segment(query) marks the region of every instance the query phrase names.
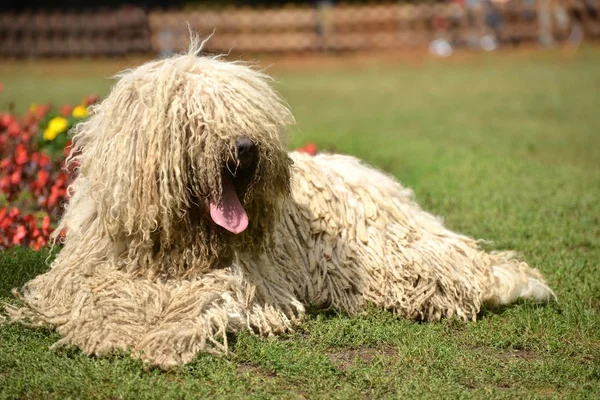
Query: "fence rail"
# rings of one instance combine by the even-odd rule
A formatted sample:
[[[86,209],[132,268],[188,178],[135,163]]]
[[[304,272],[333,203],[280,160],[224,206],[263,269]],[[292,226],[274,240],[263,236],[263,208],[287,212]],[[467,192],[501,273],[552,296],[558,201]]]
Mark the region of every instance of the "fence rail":
[[[444,39],[456,46],[468,46],[489,35],[502,45],[544,40],[565,41],[577,31],[583,39],[594,40],[600,38],[600,0],[497,0],[492,3],[483,2],[475,7],[453,4],[409,4],[387,3],[382,4],[321,6],[289,6],[276,9],[234,8],[195,10],[148,10],[134,6],[88,12],[57,12],[31,11],[18,14],[8,12],[0,13],[0,56],[12,57],[106,55],[149,52],[166,53],[185,49],[189,41],[187,24],[204,36],[216,31],[206,50],[217,52],[229,51],[251,53],[338,51],[350,51],[376,49],[395,49],[425,46],[435,39]]]
[[[147,11],[137,7],[120,7],[122,8],[80,12],[70,11],[28,11],[20,13],[6,12],[0,13],[0,56],[17,57],[103,55],[121,55],[129,53],[141,53],[151,51]]]

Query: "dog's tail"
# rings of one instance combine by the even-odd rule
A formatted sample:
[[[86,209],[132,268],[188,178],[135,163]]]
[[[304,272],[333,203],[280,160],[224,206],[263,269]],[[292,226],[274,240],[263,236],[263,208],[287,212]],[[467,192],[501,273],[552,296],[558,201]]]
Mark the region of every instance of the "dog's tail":
[[[556,301],[556,296],[547,284],[538,270],[529,267],[526,263],[516,260],[512,252],[501,252],[492,254],[493,263],[491,268],[492,282],[489,292],[483,299],[484,304],[490,306],[498,306],[510,304],[521,298],[526,298],[542,302],[548,302],[552,299]]]

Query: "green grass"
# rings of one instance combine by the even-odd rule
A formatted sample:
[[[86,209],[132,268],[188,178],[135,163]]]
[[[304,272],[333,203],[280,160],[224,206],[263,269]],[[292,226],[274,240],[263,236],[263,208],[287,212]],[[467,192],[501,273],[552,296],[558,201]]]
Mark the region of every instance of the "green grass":
[[[167,373],[144,371],[140,363],[122,355],[98,359],[90,358],[73,349],[51,351],[47,348],[59,338],[54,332],[10,326],[0,327],[0,397],[5,398],[311,398],[600,398],[600,111],[600,53],[589,47],[576,53],[551,52],[517,56],[492,54],[450,62],[424,61],[418,65],[370,66],[324,71],[276,72],[279,89],[288,100],[299,122],[290,147],[313,141],[321,148],[353,154],[391,173],[412,189],[425,209],[444,217],[449,228],[493,242],[487,249],[517,249],[530,264],[542,270],[561,302],[544,307],[525,302],[497,311],[484,310],[478,322],[445,321],[433,324],[420,324],[398,319],[376,309],[361,318],[313,312],[298,332],[271,340],[244,334],[232,339],[234,354],[230,358],[202,356],[190,364]],[[11,98],[21,110],[34,101],[76,102],[87,93],[105,94],[109,83],[102,78],[124,65],[74,62],[63,75],[30,63],[0,66],[6,91],[0,96],[0,108]],[[10,291],[43,270],[46,254],[21,251],[0,253],[0,297],[10,298]]]

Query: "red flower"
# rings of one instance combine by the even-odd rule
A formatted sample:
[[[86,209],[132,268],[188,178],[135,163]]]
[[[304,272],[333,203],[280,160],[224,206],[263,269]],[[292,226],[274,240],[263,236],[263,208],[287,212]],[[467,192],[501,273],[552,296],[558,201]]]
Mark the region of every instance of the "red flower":
[[[36,225],[37,225],[35,218],[32,214],[28,214],[23,217],[23,223],[27,224],[26,227],[28,224],[29,231],[32,231],[36,229]]]
[[[45,153],[37,152],[38,153],[33,153],[31,156],[31,161],[35,163],[41,167],[43,167],[47,166],[50,162],[51,161],[50,156]]]
[[[86,106],[93,104],[95,104],[99,100],[98,96],[92,95],[88,96],[86,96],[83,100],[83,104]]]
[[[39,251],[41,247],[47,244],[47,240],[42,236],[38,236],[35,240],[31,245],[31,246],[35,251]]]
[[[15,150],[15,163],[18,165],[22,165],[28,162],[29,158],[28,157],[27,150],[24,144],[19,144]]]
[[[8,177],[9,176],[5,176],[1,178],[0,179],[0,191],[6,193],[9,191],[10,185],[10,181]]]
[[[49,175],[47,171],[42,169],[43,170],[39,170],[37,176],[36,185],[39,189],[47,185],[49,179]]]
[[[45,235],[49,235],[51,231],[50,228],[50,217],[47,215],[46,214],[43,218],[42,225],[42,231],[44,234]]]
[[[7,209],[5,208],[1,208],[0,211],[0,223],[5,220],[7,213]]]
[[[16,137],[18,136],[21,130],[21,128],[20,126],[16,121],[12,121],[8,126],[7,132],[9,136]]]
[[[17,230],[13,237],[13,244],[20,244],[23,239],[27,234],[27,232],[24,226],[23,225],[19,225],[17,228]]]
[[[37,120],[41,120],[44,116],[50,109],[50,106],[48,105],[41,105],[37,107],[36,111],[35,116]]]
[[[10,218],[5,217],[1,219],[0,220],[0,229],[5,230],[7,230],[10,226],[12,223],[12,219]]]
[[[307,143],[306,145],[296,150],[299,152],[307,153],[311,155],[315,155],[317,152],[317,148],[315,144],[313,143]]]
[[[4,114],[0,119],[0,127],[7,127],[14,121],[14,117],[12,115],[8,114]]]
[[[16,185],[20,183],[21,179],[21,170],[17,170],[10,175],[10,182],[14,185]]]
[[[63,105],[60,110],[60,113],[63,117],[68,118],[71,114],[73,108],[69,105]]]

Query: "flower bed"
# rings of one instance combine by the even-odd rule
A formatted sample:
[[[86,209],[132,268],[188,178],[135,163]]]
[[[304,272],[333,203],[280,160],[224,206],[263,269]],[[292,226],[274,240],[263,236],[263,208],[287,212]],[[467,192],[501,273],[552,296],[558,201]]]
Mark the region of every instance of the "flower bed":
[[[46,245],[60,215],[67,197],[67,188],[70,173],[63,168],[65,159],[70,153],[70,140],[69,131],[73,126],[87,117],[87,107],[97,101],[96,97],[90,96],[83,99],[81,103],[74,107],[67,105],[57,108],[50,105],[32,105],[24,116],[20,117],[10,112],[0,114],[0,250],[17,245],[29,246],[36,249]]]
[[[84,120],[88,116],[87,107],[97,102],[99,98],[90,95],[74,107],[67,105],[56,107],[49,105],[32,105],[23,117],[10,112],[0,114],[0,251],[13,246],[28,246],[36,250],[49,243],[50,235],[54,230],[68,196],[67,188],[71,178],[71,173],[65,169],[65,159],[70,154],[71,144],[69,132],[74,125]],[[316,146],[311,142],[296,150],[316,154]]]

